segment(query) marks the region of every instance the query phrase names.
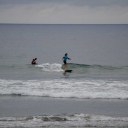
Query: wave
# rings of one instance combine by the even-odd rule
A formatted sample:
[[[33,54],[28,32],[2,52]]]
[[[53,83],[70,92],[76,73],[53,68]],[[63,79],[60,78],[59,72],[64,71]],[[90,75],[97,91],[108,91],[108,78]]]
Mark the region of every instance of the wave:
[[[117,66],[119,67],[115,66],[109,66],[95,65],[96,64],[92,65],[82,64],[68,63],[67,65],[67,69],[76,69],[80,70],[81,68],[82,70],[86,69],[84,70],[88,69],[92,69],[107,70],[118,70],[125,69],[126,70],[127,69],[128,71],[128,66]],[[45,70],[44,71],[56,70],[63,71],[59,69],[62,69],[63,64],[62,66],[62,64],[54,63],[53,64],[47,63],[43,63],[45,64],[36,65],[36,67],[41,67]]]
[[[20,117],[1,117],[0,120],[0,128],[9,128],[18,127],[16,128],[25,127],[29,128],[38,127],[44,127],[63,128],[72,127],[76,128],[81,127],[96,127],[100,128],[107,127],[127,127],[128,125],[128,117],[112,117],[96,115],[84,114],[75,114],[71,115],[58,115],[42,116],[38,116]]]
[[[109,78],[128,79],[128,66],[117,66],[119,67],[113,66],[108,66],[96,65],[92,65],[80,64],[68,63],[67,68],[67,69],[72,70],[74,71],[71,73],[75,74],[82,75],[83,73],[84,77],[101,78]],[[64,66],[61,64],[55,63],[51,64],[49,63],[45,63],[43,64],[38,65],[34,66],[42,69],[41,70],[44,72],[63,72],[62,67]]]
[[[117,66],[119,67],[114,66],[110,66],[94,65],[78,64],[70,63],[67,65],[67,69],[72,70],[73,70],[71,76],[75,78],[81,77],[86,78],[91,78],[114,79],[120,79],[127,80],[128,78],[128,66]],[[44,64],[33,65],[29,64],[23,65],[16,65],[4,66],[6,65],[0,66],[0,72],[6,72],[8,74],[12,74],[12,76],[16,73],[22,75],[24,73],[29,74],[34,72],[35,75],[40,73],[40,77],[39,75],[37,75],[41,78],[42,73],[44,76],[46,75],[45,72],[48,72],[49,76],[49,78],[51,74],[51,77],[55,75],[53,74],[56,73],[56,76],[60,77],[61,74],[65,72],[62,70],[62,66],[64,65],[57,63],[42,63]],[[65,76],[70,74],[68,73],[67,73],[63,75],[65,75]],[[23,77],[24,79],[24,76]]]
[[[62,72],[63,70],[62,69],[62,65],[60,64],[55,63],[51,64],[49,63],[45,63],[43,64],[37,65],[34,67],[38,67],[42,68],[43,71],[54,72]]]
[[[94,69],[92,70],[99,70],[104,71],[102,70],[106,71],[105,70],[107,71],[120,70],[128,70],[128,66],[127,65],[125,66],[109,66],[99,65],[93,64],[95,65],[80,64],[72,63],[68,63],[67,65],[67,69],[71,69],[75,71],[80,71],[78,72],[82,71],[86,71],[90,69],[90,70]],[[59,72],[64,70],[62,70],[63,65],[58,63],[51,63],[53,64],[47,63],[42,63],[44,64],[33,65],[29,64],[23,65],[0,65],[1,70],[3,68],[20,68],[18,69],[23,68],[21,69],[26,68],[30,68],[37,67],[42,68],[43,71],[52,71],[50,72],[55,71]]]
[[[69,63],[67,67],[68,68],[69,68],[79,71],[86,71],[90,69],[91,70],[107,71],[121,70],[128,70],[128,66],[111,66],[99,65],[93,64],[95,65],[80,64]]]
[[[42,97],[61,98],[68,98],[87,99],[128,99],[128,82],[127,80],[123,81],[105,80],[98,80],[90,79],[86,80],[80,79],[82,80],[72,79],[63,79],[45,80],[8,80],[0,79],[0,96],[4,95],[23,96],[33,96]]]

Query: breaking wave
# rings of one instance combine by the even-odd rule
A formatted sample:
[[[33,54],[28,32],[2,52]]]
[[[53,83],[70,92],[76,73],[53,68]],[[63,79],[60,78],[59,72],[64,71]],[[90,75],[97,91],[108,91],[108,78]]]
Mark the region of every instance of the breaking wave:
[[[38,116],[20,117],[4,117],[0,118],[0,128],[15,128],[13,127],[22,128],[20,127],[29,128],[41,127],[54,128],[63,128],[72,127],[76,128],[81,127],[81,128],[86,127],[96,127],[100,128],[107,127],[117,127],[115,128],[122,127],[127,127],[128,125],[128,117],[115,117],[101,116],[97,115],[81,114],[76,114],[72,115],[61,115],[53,116],[55,115],[45,116]]]
[[[122,81],[104,80],[94,80],[92,79],[84,80],[68,79],[70,80],[64,79],[45,80],[8,80],[0,79],[0,95],[5,95],[24,96],[33,96],[59,98],[70,98],[89,99],[128,99],[128,81]]]

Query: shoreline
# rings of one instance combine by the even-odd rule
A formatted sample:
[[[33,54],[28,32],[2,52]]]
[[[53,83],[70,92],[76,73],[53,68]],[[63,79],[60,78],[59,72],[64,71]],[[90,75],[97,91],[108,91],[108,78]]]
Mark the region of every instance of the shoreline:
[[[21,117],[32,116],[51,115],[63,115],[82,114],[80,113],[86,114],[101,115],[113,117],[128,117],[127,109],[128,103],[128,101],[126,100],[112,99],[78,99],[72,98],[74,99],[60,98],[35,97],[27,96],[0,96],[0,117]]]

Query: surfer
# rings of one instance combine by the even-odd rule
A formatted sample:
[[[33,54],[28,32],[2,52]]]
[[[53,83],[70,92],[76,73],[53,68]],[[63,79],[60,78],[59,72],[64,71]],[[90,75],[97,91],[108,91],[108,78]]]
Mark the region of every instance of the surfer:
[[[68,53],[66,53],[64,57],[62,59],[64,63],[63,67],[61,68],[64,70],[66,70],[67,62],[66,62],[68,58],[69,60],[72,59],[68,57]]]
[[[32,60],[31,64],[33,65],[38,64],[36,62],[37,58],[36,58]]]

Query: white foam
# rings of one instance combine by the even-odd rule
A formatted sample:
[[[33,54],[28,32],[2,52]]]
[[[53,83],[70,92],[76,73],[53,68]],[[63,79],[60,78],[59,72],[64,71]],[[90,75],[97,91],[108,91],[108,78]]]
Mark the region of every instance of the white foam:
[[[54,72],[59,72],[64,71],[62,69],[62,65],[61,64],[53,63],[54,64],[47,63],[43,63],[45,64],[36,65],[36,67],[41,67],[43,71]]]
[[[45,97],[62,98],[82,98],[80,99],[86,98],[90,98],[113,99],[128,99],[128,81],[119,81],[101,80],[80,80],[72,79],[68,80],[63,79],[47,80],[5,80],[1,79],[0,82],[0,94],[3,95],[9,95],[16,94],[32,96],[41,96]]]
[[[0,118],[0,128],[9,127],[26,127],[30,128],[35,127],[58,127],[56,128],[64,127],[62,128],[69,127],[76,127],[74,128],[81,127],[127,127],[128,125],[128,117],[110,117],[97,115],[81,114],[76,114],[71,116],[66,115],[54,116],[53,115],[49,116],[44,116],[26,117],[22,117],[18,118],[12,117],[6,117]]]

